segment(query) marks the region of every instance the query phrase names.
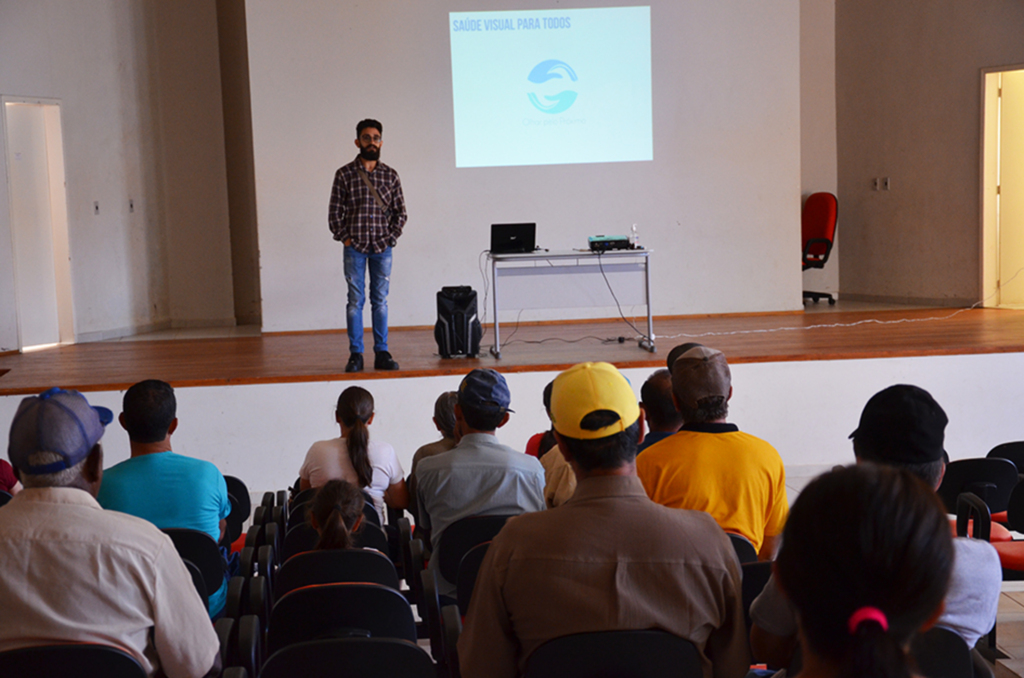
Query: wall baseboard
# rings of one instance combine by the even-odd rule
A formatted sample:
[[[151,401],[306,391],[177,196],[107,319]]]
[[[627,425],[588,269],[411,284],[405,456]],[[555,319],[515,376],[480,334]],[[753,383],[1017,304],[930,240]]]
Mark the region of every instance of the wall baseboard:
[[[941,307],[964,308],[972,306],[977,301],[972,299],[942,298],[925,298],[879,295],[860,294],[844,292],[836,296],[841,299],[847,301],[855,301],[875,303],[882,303],[928,307]]]
[[[113,329],[90,332],[77,333],[75,339],[77,343],[88,343],[115,339],[147,333],[171,329],[172,327],[170,320],[162,320],[157,322]]]
[[[170,324],[170,329],[196,329],[218,327],[232,327],[236,326],[236,320],[233,316],[228,318],[212,319],[197,319],[193,320],[181,319],[172,320]]]

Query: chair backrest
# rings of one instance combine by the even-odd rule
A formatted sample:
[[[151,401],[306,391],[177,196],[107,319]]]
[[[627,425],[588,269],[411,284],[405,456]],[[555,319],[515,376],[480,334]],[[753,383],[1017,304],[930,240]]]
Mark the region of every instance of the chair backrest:
[[[348,582],[360,582],[380,584],[398,590],[399,584],[397,573],[391,561],[386,557],[374,551],[359,549],[308,551],[296,555],[285,562],[277,573],[275,583],[275,592],[277,600],[293,590],[309,585]]]
[[[4,506],[12,499],[12,495],[5,491],[0,491],[0,506]]]
[[[372,501],[368,501],[364,504],[363,511],[363,515],[364,521],[371,523],[379,528],[382,527],[380,517]]]
[[[307,500],[299,502],[293,502],[286,525],[286,529],[290,530],[299,525],[307,522],[307,511],[310,506],[310,501]]]
[[[146,678],[147,674],[138,661],[128,653],[116,647],[98,644],[82,643],[37,646],[0,652],[0,667],[5,678]]]
[[[352,583],[339,583],[308,586],[293,590],[277,601],[271,613],[267,634],[267,646],[271,653],[289,645],[310,640],[361,634],[376,638],[398,638],[416,642],[417,636],[412,610],[407,600],[397,590],[376,584]]]
[[[493,539],[511,515],[497,515],[495,516],[472,516],[458,520],[447,527],[441,535],[437,548],[438,568],[445,580],[453,583],[457,581],[459,566],[465,554],[474,546]]]
[[[1024,473],[1024,441],[1013,441],[998,445],[990,450],[986,456],[988,458],[1002,458],[1010,460],[1017,468],[1019,474]]]
[[[297,493],[291,500],[292,509],[299,504],[310,501],[316,493],[317,488],[308,488]]]
[[[282,559],[285,563],[294,556],[301,553],[314,549],[318,540],[319,536],[315,529],[307,523],[300,523],[294,527],[290,528],[286,534],[282,549]]]
[[[204,532],[197,530],[178,528],[169,528],[162,531],[169,535],[182,559],[192,562],[200,571],[206,584],[207,593],[211,594],[219,589],[224,580],[225,562],[216,542],[211,536]]]
[[[235,476],[225,475],[224,477],[227,487],[229,495],[234,495],[239,503],[237,507],[239,522],[243,523],[250,517],[252,509],[249,491],[244,482]],[[233,507],[232,515],[229,515],[229,519],[232,518],[235,512]]]
[[[570,635],[548,641],[536,649],[528,659],[525,674],[525,678],[591,678],[595,676],[615,676],[619,678],[659,678],[670,675],[685,678],[701,678],[703,674],[700,655],[695,645],[688,640],[657,630],[611,631]]]
[[[750,562],[742,564],[742,584],[741,589],[744,614],[748,635],[752,626],[752,620],[750,616],[750,607],[755,598],[762,592],[772,573],[772,562]]]
[[[1020,483],[1012,491],[1007,508],[1007,519],[1012,530],[1019,531],[1024,530],[1024,484]]]
[[[339,667],[344,667],[345,675],[360,676],[364,678],[436,678],[436,670],[428,654],[417,645],[405,640],[382,638],[346,638],[310,641],[291,645],[275,652],[265,663],[260,674],[260,678],[291,678],[298,675],[307,678],[333,678],[339,675]]]
[[[731,533],[727,533],[739,560],[740,564],[752,563],[758,561],[758,554],[752,543],[747,539],[741,535]]]
[[[802,260],[804,268],[818,268],[823,267],[829,256],[834,238],[837,220],[837,200],[833,194],[825,192],[810,194],[804,204],[802,215]]]
[[[352,533],[354,545],[361,548],[372,548],[379,551],[390,559],[390,546],[386,535],[380,527],[364,521],[359,528],[359,529]]]
[[[209,595],[216,591],[208,591],[206,582],[199,567],[195,565],[192,561],[185,559],[183,561],[191,577],[195,587],[205,608],[209,611]]]
[[[491,542],[487,541],[471,548],[463,557],[459,566],[456,584],[457,592],[457,601],[460,614],[466,615],[480,567]]]
[[[931,678],[973,678],[974,670],[970,649],[962,638],[953,631],[936,626],[923,633],[918,634],[911,640],[910,652],[917,666],[917,674]]]
[[[1017,467],[1008,459],[994,458],[976,458],[954,461],[948,464],[938,492],[946,507],[947,512],[952,514],[956,512],[957,497],[964,492],[970,492],[978,496],[988,505],[991,512],[996,513],[1006,510],[1011,492],[1018,481]]]

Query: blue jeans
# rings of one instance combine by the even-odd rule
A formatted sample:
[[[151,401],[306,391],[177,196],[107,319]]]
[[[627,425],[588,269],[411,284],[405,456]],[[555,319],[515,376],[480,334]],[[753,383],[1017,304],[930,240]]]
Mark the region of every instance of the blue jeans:
[[[351,247],[344,247],[344,272],[348,288],[347,305],[347,331],[351,353],[364,353],[363,332],[363,309],[365,301],[365,274],[368,266],[370,274],[370,296],[372,311],[372,323],[375,352],[388,351],[388,312],[387,301],[392,261],[392,250],[389,246],[384,252],[377,254],[364,254]]]

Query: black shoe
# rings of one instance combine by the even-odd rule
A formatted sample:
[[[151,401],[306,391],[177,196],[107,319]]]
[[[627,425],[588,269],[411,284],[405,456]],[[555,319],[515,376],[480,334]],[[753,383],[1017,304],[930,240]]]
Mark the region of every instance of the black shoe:
[[[363,355],[360,353],[351,353],[347,364],[345,368],[345,373],[354,373],[363,371],[364,365]]]
[[[374,366],[375,370],[382,370],[393,371],[399,369],[399,365],[392,357],[388,351],[380,351],[375,353],[375,357]]]

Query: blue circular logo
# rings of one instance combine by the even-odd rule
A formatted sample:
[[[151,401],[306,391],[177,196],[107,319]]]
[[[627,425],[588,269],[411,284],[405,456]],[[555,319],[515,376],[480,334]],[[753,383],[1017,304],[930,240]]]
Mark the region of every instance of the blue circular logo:
[[[578,79],[576,73],[569,65],[561,61],[552,59],[543,61],[533,68],[528,77],[529,81],[536,84],[541,84],[554,79],[562,79],[566,78],[575,83]],[[576,91],[565,90],[554,94],[538,96],[534,91],[528,94],[529,99],[533,106],[540,111],[549,114],[557,114],[565,111],[573,105],[578,95]]]

